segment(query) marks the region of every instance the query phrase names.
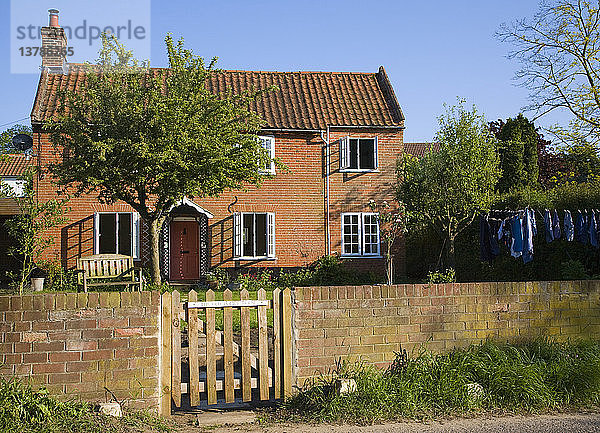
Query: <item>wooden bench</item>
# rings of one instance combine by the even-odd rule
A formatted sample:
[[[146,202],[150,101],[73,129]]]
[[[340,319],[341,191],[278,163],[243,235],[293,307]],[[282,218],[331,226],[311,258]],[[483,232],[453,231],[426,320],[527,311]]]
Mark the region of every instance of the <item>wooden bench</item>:
[[[83,285],[84,292],[87,292],[88,287],[101,286],[116,286],[120,285],[128,287],[136,285],[141,292],[143,283],[141,269],[134,267],[133,257],[124,255],[114,254],[98,254],[77,259],[78,283]]]

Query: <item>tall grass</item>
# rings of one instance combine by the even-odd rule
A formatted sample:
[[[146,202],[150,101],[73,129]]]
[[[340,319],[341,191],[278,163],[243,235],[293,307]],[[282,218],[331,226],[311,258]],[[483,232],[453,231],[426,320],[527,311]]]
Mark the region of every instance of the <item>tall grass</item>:
[[[143,430],[148,431],[169,432],[172,428],[161,419],[147,412],[129,412],[122,418],[117,419],[95,413],[90,405],[84,402],[74,401],[62,401],[50,396],[46,390],[35,390],[30,386],[16,379],[7,380],[0,377],[0,433],[65,433],[124,433]]]
[[[386,371],[362,364],[339,363],[333,374],[325,375],[307,383],[300,392],[285,403],[281,415],[287,418],[301,418],[316,421],[347,421],[363,423],[402,418],[419,418],[448,414],[461,414],[486,410],[504,410],[533,412],[576,405],[598,404],[600,400],[600,342],[559,343],[541,339],[513,345],[495,343],[491,341],[443,354],[434,354],[424,348],[414,352],[410,358],[399,356],[394,364]],[[357,392],[340,396],[335,392],[334,383],[337,378],[351,378],[357,382]]]

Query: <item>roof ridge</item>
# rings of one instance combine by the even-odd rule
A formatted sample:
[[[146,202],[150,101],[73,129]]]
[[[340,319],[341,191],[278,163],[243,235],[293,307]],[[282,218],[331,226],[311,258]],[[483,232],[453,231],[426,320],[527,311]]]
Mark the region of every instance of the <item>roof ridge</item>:
[[[245,73],[272,74],[323,74],[342,75],[346,74],[351,75],[376,75],[380,72],[351,71],[329,71],[307,70],[292,71],[264,70],[255,70],[233,69],[221,69],[217,68],[216,72]],[[74,71],[69,70],[69,74],[74,73],[79,70],[84,66],[97,66],[95,65],[89,65],[85,63],[69,63],[69,66],[73,67]],[[170,69],[167,67],[150,67],[151,70],[165,70]]]
[[[324,129],[329,126],[388,127],[402,128],[404,118],[389,82],[381,67],[377,73],[351,72],[300,71],[292,72],[262,71],[221,70],[207,78],[207,89],[216,94],[239,93],[249,89],[264,90],[271,84],[276,84],[280,89],[275,92],[266,92],[248,106],[263,118],[265,127],[279,129]],[[67,75],[43,73],[38,86],[38,92],[32,112],[32,122],[40,123],[55,116],[58,106],[55,94],[58,89],[66,89],[79,91],[85,87],[86,77],[85,69],[73,66]],[[168,68],[152,68],[150,73],[159,74]]]

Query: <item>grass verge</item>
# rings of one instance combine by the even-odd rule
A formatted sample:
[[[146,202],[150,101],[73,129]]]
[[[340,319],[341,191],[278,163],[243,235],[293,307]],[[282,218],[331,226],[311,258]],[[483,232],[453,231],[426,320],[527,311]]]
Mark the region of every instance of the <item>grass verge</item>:
[[[131,433],[140,431],[147,432],[171,432],[171,426],[168,422],[147,412],[141,411],[126,411],[122,418],[114,418],[95,413],[91,404],[77,401],[61,401],[51,396],[43,389],[35,391],[30,386],[16,379],[0,379],[0,432],[7,433],[112,433]]]
[[[368,423],[401,419],[420,419],[443,415],[466,415],[484,411],[536,412],[587,405],[597,405],[600,400],[600,343],[589,341],[573,343],[559,343],[543,339],[511,345],[495,343],[491,341],[443,354],[434,354],[422,347],[409,358],[400,354],[390,368],[385,371],[361,364],[340,363],[332,374],[320,377],[307,383],[299,393],[287,401],[276,414],[276,418],[289,420]],[[340,395],[335,390],[336,378],[355,379],[357,386],[356,392]]]

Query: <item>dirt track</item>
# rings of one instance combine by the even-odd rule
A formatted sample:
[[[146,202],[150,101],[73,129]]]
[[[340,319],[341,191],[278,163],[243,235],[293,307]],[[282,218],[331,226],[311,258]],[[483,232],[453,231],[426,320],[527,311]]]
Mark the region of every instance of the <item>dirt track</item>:
[[[600,413],[577,413],[531,416],[486,417],[468,419],[457,419],[424,423],[417,422],[395,423],[368,426],[336,425],[279,424],[266,426],[262,426],[252,422],[253,416],[246,412],[237,412],[226,416],[217,415],[213,418],[214,424],[210,424],[211,420],[205,415],[201,415],[208,424],[201,426],[188,425],[195,421],[192,417],[180,418],[178,422],[188,424],[180,429],[179,433],[221,432],[226,433],[243,433],[247,432],[256,433],[282,433],[286,432],[311,433],[445,433],[506,433],[511,432],[536,433],[540,432],[555,433],[569,433],[600,432]],[[224,425],[229,420],[237,424]]]

